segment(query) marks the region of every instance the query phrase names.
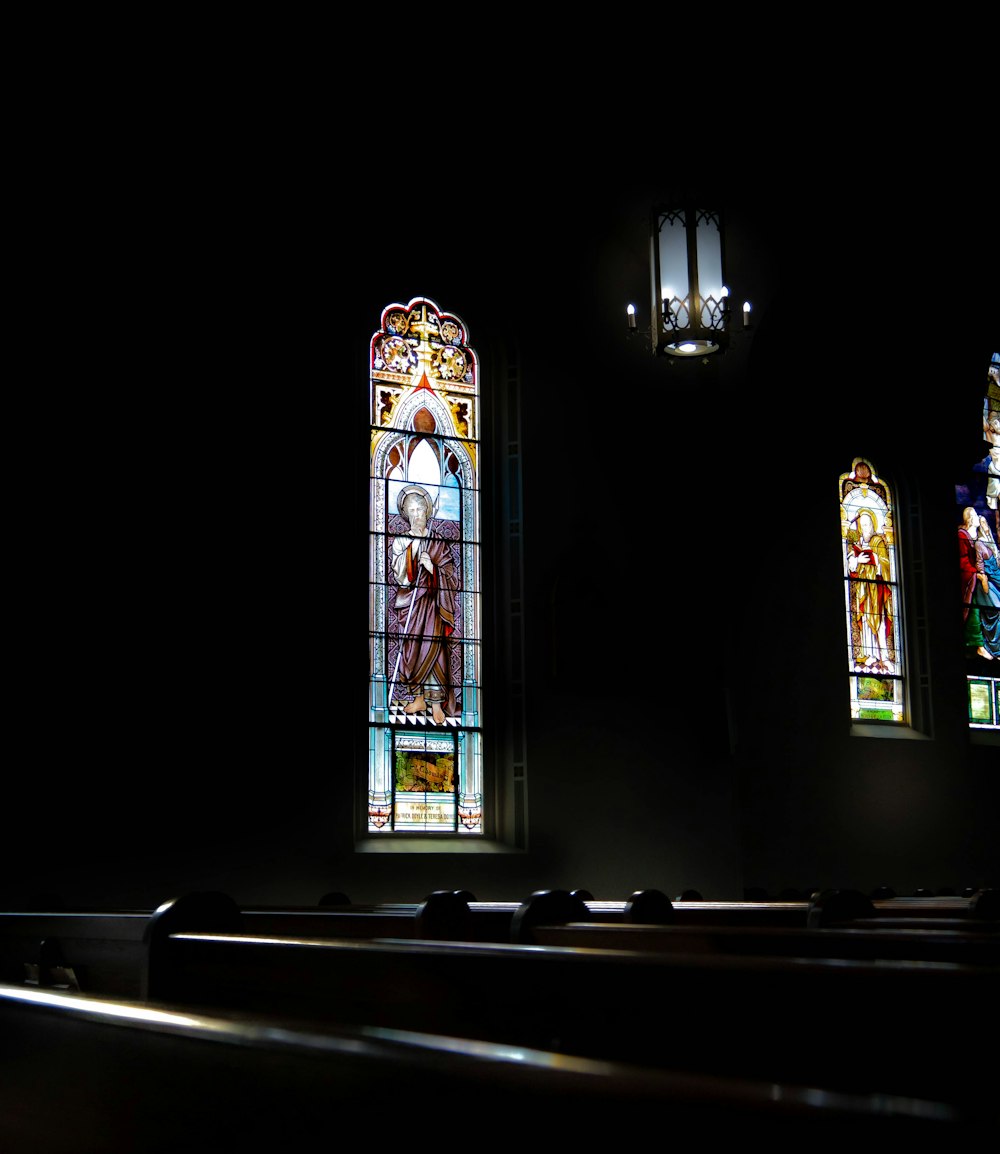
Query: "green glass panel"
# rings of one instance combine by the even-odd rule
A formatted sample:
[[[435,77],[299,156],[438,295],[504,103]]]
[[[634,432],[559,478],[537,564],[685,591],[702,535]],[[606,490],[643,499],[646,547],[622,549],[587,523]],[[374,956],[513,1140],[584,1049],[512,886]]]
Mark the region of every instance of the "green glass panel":
[[[969,717],[972,722],[991,724],[994,720],[992,705],[991,683],[987,680],[969,679],[968,683],[969,699]]]

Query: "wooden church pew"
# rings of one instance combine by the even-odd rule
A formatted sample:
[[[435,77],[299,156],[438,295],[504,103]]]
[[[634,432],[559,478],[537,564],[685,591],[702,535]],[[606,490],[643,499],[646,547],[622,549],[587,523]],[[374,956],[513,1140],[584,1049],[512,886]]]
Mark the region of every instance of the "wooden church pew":
[[[807,902],[805,921],[754,924],[738,916],[729,921],[698,923],[687,921],[677,907],[658,891],[637,892],[621,917],[590,921],[591,903],[582,904],[563,891],[537,891],[516,914],[512,940],[565,947],[784,956],[869,960],[886,959],[996,965],[1000,962],[1000,923],[987,917],[972,916],[971,906],[963,917],[916,918],[904,915],[885,916],[868,898],[854,891],[830,891]],[[978,912],[989,915],[994,909],[985,903]]]
[[[998,905],[998,891],[982,890],[970,898],[925,898],[873,900],[855,890],[834,890],[818,894],[810,901],[806,924],[811,927],[864,926],[871,928],[882,926],[913,930],[974,929],[978,932],[994,932],[1000,928],[1000,909]]]
[[[151,933],[166,918],[171,926],[196,929],[204,925],[205,909],[211,910],[211,925],[254,933],[341,938],[388,936],[453,940],[507,941],[514,903],[470,903],[454,893],[438,892],[421,902],[363,906],[350,904],[304,907],[255,907],[242,910],[226,895],[196,893],[169,900],[153,911],[0,911],[0,981],[124,998],[141,998]]]
[[[517,901],[479,901],[465,891],[436,891],[419,903],[385,902],[361,906],[313,907],[252,906],[241,908],[243,930],[256,934],[284,934],[335,938],[384,936],[446,940],[497,942],[518,940],[511,927],[520,909],[536,895]],[[692,925],[805,925],[809,903],[773,902],[674,902],[677,920]],[[628,900],[599,900],[568,895],[590,920],[614,925],[634,918],[631,908],[637,899],[659,891],[638,891]]]
[[[133,997],[141,993],[140,973],[145,963],[144,934],[159,910],[85,911],[57,910],[0,912],[0,980],[74,988],[112,996]],[[512,921],[525,901],[478,901],[466,891],[438,891],[418,903],[350,903],[344,894],[326,895],[344,900],[312,906],[250,906],[239,910],[239,923],[228,923],[249,933],[334,937],[367,937],[384,936],[479,941],[510,941]],[[805,906],[792,903],[683,903],[677,907],[679,920],[693,924],[729,924],[734,921],[758,924],[797,924],[805,917]],[[629,920],[633,900],[623,901],[585,900],[589,919],[611,923]],[[656,891],[636,891],[644,896]]]
[[[796,927],[714,926],[615,924],[591,922],[573,922],[533,927],[530,939],[537,944],[577,948],[667,951],[683,953],[813,958],[946,962],[973,965],[1000,966],[1000,934],[976,931],[966,928],[916,929],[880,924],[876,927],[825,928],[805,929]]]
[[[304,1021],[406,1029],[558,1051],[579,1056],[725,1076],[819,1085],[842,1093],[943,1094],[942,1101],[967,1102],[983,1084],[982,1060],[968,1043],[968,1020],[961,1007],[988,1004],[1000,973],[996,967],[934,963],[704,955],[479,943],[271,938],[226,933],[178,932],[159,938],[150,961],[150,1003],[287,1017]]]
[[[798,927],[817,912],[817,903],[672,903],[659,891],[643,889],[626,901],[598,901],[563,891],[540,891],[522,902],[478,902],[466,891],[438,891],[419,903],[380,903],[361,907],[344,900],[315,907],[239,907],[226,895],[187,895],[151,911],[69,911],[0,913],[0,980],[123,997],[141,997],[152,927],[166,921],[175,928],[197,929],[206,925],[259,935],[340,938],[386,937],[479,942],[530,941],[533,922],[593,921],[608,926],[635,922],[672,923],[692,929]],[[844,909],[831,905],[819,925],[862,926],[870,930],[883,923],[898,931],[922,928],[985,932],[997,929],[997,921],[939,918],[925,922],[897,913],[887,920],[878,904],[865,907],[866,919],[843,920]],[[958,946],[940,941],[933,931],[927,939],[927,959],[958,957]],[[886,956],[900,957],[904,949],[914,948],[919,938],[896,935],[898,949]],[[852,954],[847,949],[856,937],[841,936],[837,950],[850,956],[869,956],[860,948]],[[969,950],[991,955],[985,943],[970,941]],[[803,955],[815,956],[818,952],[815,940],[802,946]],[[703,950],[707,943],[690,939],[689,948]],[[911,909],[915,903],[904,899],[897,909]],[[761,952],[751,936],[746,949]],[[207,901],[210,914],[200,909]]]
[[[671,902],[677,922],[693,925],[757,925],[794,926],[804,924],[815,903],[809,900],[708,901],[676,899]],[[386,919],[416,916],[423,902],[404,902],[352,903],[341,893],[342,902],[321,901],[319,905],[306,907],[268,906],[244,906],[244,914],[255,919],[254,929],[265,927],[269,919],[278,919],[295,914],[321,925],[325,913],[335,914],[332,924],[345,920],[347,915],[374,914]],[[976,898],[948,896],[927,898],[901,897],[869,900],[871,912],[879,917],[912,918],[921,922],[940,919],[967,919],[974,909]],[[473,917],[470,927],[472,940],[504,940],[503,924],[523,904],[524,898],[502,901],[478,901],[470,891],[453,891],[465,897]],[[661,895],[662,891],[638,890],[628,899],[595,899],[587,890],[572,891],[586,904],[591,920],[613,922],[629,920],[629,906],[637,895]],[[481,921],[494,923],[482,932],[475,923]],[[448,892],[439,890],[434,897]]]
[[[696,926],[739,925],[762,926],[796,926],[805,924],[808,908],[808,902],[792,901],[674,901],[673,904],[679,923]]]
[[[0,981],[96,992],[116,997],[133,998],[141,996],[147,948],[144,938],[152,914],[132,911],[78,912],[70,911],[0,912]]]
[[[686,920],[676,904],[659,891],[636,892],[619,917],[590,920],[593,903],[584,903],[564,891],[536,891],[516,912],[511,940],[582,947],[706,951],[822,957],[891,958],[995,964],[1000,953],[1000,925],[993,902],[984,900],[969,906],[964,917],[915,918],[904,915],[884,916],[871,900],[856,891],[832,891],[817,895],[807,904],[805,920],[755,924],[738,916],[730,920],[699,924]]]
[[[586,900],[590,921],[613,923],[642,920],[630,907],[649,899],[643,908],[656,908],[659,902],[671,906],[669,919],[654,917],[654,921],[666,921],[687,926],[802,927],[808,925],[855,924],[862,915],[873,925],[882,923],[900,928],[919,929],[969,929],[971,921],[980,932],[990,932],[999,926],[995,891],[982,891],[970,897],[899,898],[872,900],[856,891],[836,890],[818,894],[807,900],[712,901],[696,900],[670,900],[659,890],[639,890],[627,902]]]
[[[519,1046],[557,1050],[578,1056],[692,1070],[706,1076],[763,1078],[803,1085],[807,1080],[839,1093],[895,1093],[958,1103],[967,1110],[981,1087],[981,1071],[970,1058],[965,1016],[954,1011],[958,1005],[986,1005],[996,989],[996,966],[898,963],[857,964],[795,957],[717,958],[685,952],[653,963],[632,951],[408,940],[257,939],[242,933],[241,911],[224,895],[188,895],[190,899],[166,904],[153,916],[105,915],[72,921],[90,950],[107,934],[118,982],[134,989],[136,952],[141,946],[140,986],[150,1004],[196,1004],[223,1011],[289,1015],[304,1021],[414,1029]],[[818,1018],[840,1030],[847,1022],[863,1041],[862,1057],[843,1069],[822,1057],[830,1048],[820,1032],[803,1031],[800,1023]],[[930,1011],[933,1029],[913,1033],[914,1019]],[[616,954],[632,959],[622,966],[607,957]]]
[[[814,1138],[840,1132],[886,1138],[957,1138],[978,1128],[979,1116],[941,1101],[879,1094],[846,1094],[824,1089],[572,1058],[560,1054],[371,1028],[341,1029],[175,1009],[153,1012],[140,1004],[0,986],[0,1148],[12,1152],[144,1154],[339,1145],[426,1134],[460,1133],[465,1141],[500,1130],[512,1142],[533,1131],[568,1141],[593,1141],[596,1126],[624,1133],[651,1126],[657,1132],[732,1134],[744,1137]]]
[[[972,897],[951,896],[926,898],[900,896],[884,899],[874,898],[870,900],[878,916],[899,917],[914,917],[922,919],[945,918],[965,918],[973,914],[978,894]]]
[[[273,933],[337,938],[386,936],[443,940],[509,941],[510,923],[519,903],[505,902],[478,902],[464,891],[436,891],[418,903],[381,903],[365,906],[310,907],[250,906],[241,909],[243,927],[246,932],[257,934]]]
[[[423,903],[381,902],[367,905],[344,905],[337,907],[307,907],[255,906],[242,908],[247,929],[253,932],[319,932],[333,936],[343,936],[354,927],[363,937],[383,926],[395,936],[434,936],[418,930],[413,921]],[[804,925],[810,905],[805,901],[685,901],[672,903],[678,921],[693,925]],[[496,941],[510,940],[509,928],[512,918],[528,898],[502,901],[479,901],[468,891],[454,891],[465,895],[470,915],[461,934],[440,934],[455,940]],[[574,891],[587,910],[589,920],[615,923],[631,920],[630,907],[638,895],[660,895],[660,891],[638,890],[628,899],[597,899]],[[448,891],[439,891],[424,900],[447,898]],[[398,932],[389,923],[398,922]]]
[[[535,925],[583,921],[609,925],[640,924],[675,924],[695,928],[718,926],[769,927],[802,927],[806,926],[809,903],[790,902],[673,902],[659,889],[636,890],[627,901],[619,902],[585,900],[575,893],[557,889],[535,891],[519,905],[512,919],[510,941],[532,942],[531,928]]]

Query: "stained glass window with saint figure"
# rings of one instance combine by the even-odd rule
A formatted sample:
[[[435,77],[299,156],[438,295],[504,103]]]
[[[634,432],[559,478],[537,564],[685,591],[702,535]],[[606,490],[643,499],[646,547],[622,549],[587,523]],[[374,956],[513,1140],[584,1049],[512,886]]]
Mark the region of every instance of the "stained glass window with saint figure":
[[[370,346],[370,674],[367,832],[372,833],[442,833],[474,835],[483,833],[483,783],[480,674],[481,666],[479,365],[463,321],[425,297],[385,307]]]
[[[858,721],[906,723],[902,606],[899,587],[896,515],[891,488],[878,474],[870,461],[859,457],[853,461],[850,471],[840,476],[840,513],[847,630],[851,717]]]
[[[1000,731],[1000,586],[1000,401],[1000,354],[994,353],[989,364],[982,414],[983,438],[989,446],[987,454],[972,466],[968,480],[956,486],[963,642],[965,653],[969,724],[973,729]]]

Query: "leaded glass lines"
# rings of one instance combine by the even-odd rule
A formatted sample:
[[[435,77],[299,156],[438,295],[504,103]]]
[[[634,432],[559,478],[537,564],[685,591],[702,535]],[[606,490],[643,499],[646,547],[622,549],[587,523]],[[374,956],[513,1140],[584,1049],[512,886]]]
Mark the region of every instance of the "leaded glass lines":
[[[850,471],[840,476],[841,533],[846,615],[851,716],[854,720],[896,723],[906,723],[904,637],[899,582],[896,517],[891,489],[865,458],[855,458]]]
[[[371,343],[370,559],[370,666],[368,832],[482,834],[481,630],[478,360],[461,319],[424,297],[386,307]]]
[[[1000,677],[994,672],[1000,662],[1000,354],[993,353],[987,372],[986,392],[982,409],[982,438],[989,446],[987,454],[973,465],[968,482],[956,486],[959,570],[961,590],[962,636],[965,653],[969,726],[975,730],[1000,731]]]

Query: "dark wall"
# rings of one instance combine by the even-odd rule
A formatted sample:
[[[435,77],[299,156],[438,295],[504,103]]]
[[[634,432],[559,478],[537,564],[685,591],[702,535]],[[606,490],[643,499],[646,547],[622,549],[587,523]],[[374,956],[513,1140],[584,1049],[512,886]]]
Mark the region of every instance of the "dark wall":
[[[807,183],[797,208],[742,179],[715,180],[742,240],[731,252],[732,279],[760,302],[755,330],[718,365],[664,365],[625,339],[624,304],[646,299],[646,205],[675,174],[649,171],[598,194],[566,181],[533,182],[509,168],[472,198],[433,185],[368,183],[345,200],[303,173],[280,184],[220,179],[198,210],[159,196],[91,207],[45,232],[47,278],[35,273],[28,313],[39,358],[31,382],[17,547],[15,749],[6,792],[2,900],[53,891],[71,902],[146,906],[189,889],[224,888],[240,901],[311,902],[334,887],[356,898],[418,899],[432,889],[467,887],[483,898],[520,896],[537,887],[584,886],[609,899],[648,886],[737,898],[745,887],[997,884],[997,750],[971,746],[964,726],[952,528],[954,473],[983,452],[977,429],[987,361],[999,338],[996,285],[984,271],[997,226],[966,184],[947,199],[881,200],[871,209]],[[364,583],[366,347],[383,305],[423,294],[463,316],[486,362],[512,344],[520,357],[523,418],[529,841],[524,854],[356,854],[352,843],[357,717],[365,702]],[[897,473],[922,502],[931,630],[933,739],[920,742],[849,737],[834,484],[858,453]],[[947,306],[959,273],[975,280],[974,307]],[[857,271],[873,255],[878,274]]]

